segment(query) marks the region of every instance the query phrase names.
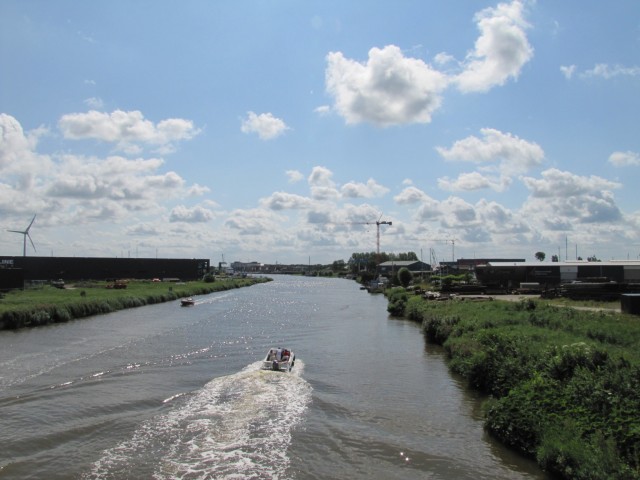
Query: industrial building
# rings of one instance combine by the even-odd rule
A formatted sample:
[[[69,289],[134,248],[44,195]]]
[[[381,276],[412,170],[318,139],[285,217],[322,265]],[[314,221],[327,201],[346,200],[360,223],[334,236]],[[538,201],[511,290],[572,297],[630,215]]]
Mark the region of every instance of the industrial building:
[[[408,261],[387,261],[379,264],[378,267],[380,275],[387,276],[392,276],[396,274],[400,268],[406,268],[414,274],[418,275],[423,273],[430,274],[431,272],[431,265],[421,261],[415,260]]]
[[[209,272],[210,266],[209,259],[132,258],[74,257],[0,256],[0,288],[20,288],[11,285],[21,284],[22,287],[23,282],[50,281],[61,279],[65,281],[91,280],[130,279],[171,279],[190,280],[199,279]]]
[[[528,284],[537,283],[543,288],[554,288],[564,284],[581,282],[586,283],[602,283],[613,282],[621,284],[640,284],[640,261],[610,261],[604,262],[566,261],[564,262],[488,262],[483,265],[476,265],[475,269],[476,277],[481,284],[487,287],[511,290],[518,289],[522,283]]]

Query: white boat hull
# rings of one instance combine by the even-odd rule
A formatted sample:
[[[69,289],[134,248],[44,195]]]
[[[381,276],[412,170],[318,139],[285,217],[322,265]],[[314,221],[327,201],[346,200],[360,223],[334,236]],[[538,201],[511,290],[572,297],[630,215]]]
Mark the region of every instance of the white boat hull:
[[[291,351],[285,349],[283,350],[271,349],[262,363],[261,370],[267,370],[285,372],[290,372],[295,363],[295,354]],[[281,356],[282,351],[286,352],[288,355]]]

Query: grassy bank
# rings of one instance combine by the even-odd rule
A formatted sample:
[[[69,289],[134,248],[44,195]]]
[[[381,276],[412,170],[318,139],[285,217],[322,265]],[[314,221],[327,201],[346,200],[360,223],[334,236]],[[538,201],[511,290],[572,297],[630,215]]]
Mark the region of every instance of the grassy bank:
[[[640,479],[640,317],[616,313],[588,312],[537,300],[515,302],[493,301],[477,302],[454,300],[439,302],[430,301],[395,290],[389,297],[389,309],[421,323],[428,341],[443,345],[450,360],[450,368],[467,379],[470,386],[489,394],[485,406],[485,426],[492,435],[536,460],[543,469],[561,478],[576,479]]]
[[[74,285],[64,289],[59,289],[48,285],[35,289],[17,290],[4,294],[0,300],[0,329],[15,329],[68,321],[89,316],[113,312],[119,310],[175,300],[189,296],[200,295],[247,286],[268,281],[270,279],[249,277],[241,279],[227,279],[207,282],[168,283],[145,281],[129,281],[126,288],[120,289],[107,288],[107,282],[88,282]]]

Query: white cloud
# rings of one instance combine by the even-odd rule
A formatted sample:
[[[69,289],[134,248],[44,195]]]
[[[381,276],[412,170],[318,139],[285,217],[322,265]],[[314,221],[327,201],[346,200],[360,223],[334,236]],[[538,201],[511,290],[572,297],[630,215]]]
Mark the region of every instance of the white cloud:
[[[455,142],[451,148],[435,147],[439,154],[447,160],[457,160],[478,163],[498,163],[498,168],[501,174],[508,175],[523,173],[532,168],[539,166],[544,159],[544,152],[540,146],[533,142],[529,142],[509,133],[504,133],[496,129],[484,128],[480,131],[483,138],[472,136]]]
[[[442,212],[440,209],[440,203],[433,199],[429,198],[427,200],[421,203],[416,212],[416,218],[420,221],[429,221],[434,220],[442,216]]]
[[[92,97],[84,100],[85,105],[92,109],[100,109],[104,107],[104,103],[103,100],[97,97]]]
[[[311,174],[309,175],[308,180],[309,185],[314,186],[333,186],[335,185],[332,179],[333,174],[330,170],[325,167],[319,166],[315,166],[312,170]]]
[[[494,201],[490,202],[482,199],[475,205],[476,211],[482,220],[482,225],[486,230],[495,234],[503,235],[508,234],[508,235],[528,233],[531,230],[528,224],[516,214],[507,208]]]
[[[116,144],[118,149],[125,151],[139,153],[142,144],[167,149],[172,147],[173,142],[191,139],[199,133],[191,121],[177,118],[162,120],[156,125],[145,119],[141,111],[126,111],[117,110],[109,114],[92,110],[86,113],[75,113],[63,115],[59,121],[58,125],[65,138],[78,140],[83,139],[93,139]]]
[[[590,70],[585,71],[580,75],[583,77],[600,77],[605,79],[609,79],[620,76],[631,76],[633,77],[640,76],[640,66],[627,67],[620,65],[609,66],[608,64],[603,63],[601,64],[597,64]]]
[[[279,226],[278,218],[281,222],[282,219],[263,209],[257,208],[253,209],[237,209],[231,212],[223,224],[231,230],[235,230],[242,235],[254,235],[269,234],[278,231],[282,234],[282,230]]]
[[[621,219],[621,213],[616,204],[611,190],[622,186],[618,183],[610,181],[597,176],[584,177],[553,168],[542,172],[542,179],[537,179],[526,177],[522,178],[523,183],[531,191],[531,195],[523,207],[526,216],[540,219],[540,223],[568,226],[577,223],[592,223],[597,222],[608,223],[617,221]]]
[[[310,186],[312,197],[317,200],[330,200],[339,198],[339,193],[332,179],[333,174],[328,168],[317,166],[313,168],[311,173],[308,178],[308,182]]]
[[[479,12],[475,17],[480,34],[475,44],[475,49],[468,54],[464,62],[456,62],[452,56],[446,53],[438,53],[433,61],[440,66],[454,65],[463,71],[454,76],[433,68],[421,59],[406,57],[398,46],[388,45],[382,48],[370,48],[366,63],[346,58],[341,52],[330,52],[327,56],[325,79],[327,92],[334,97],[333,110],[337,111],[345,120],[347,124],[368,123],[383,127],[415,123],[430,123],[433,115],[441,106],[443,93],[452,82],[463,92],[486,92],[495,86],[502,85],[511,78],[518,78],[522,68],[534,55],[524,31],[530,26],[524,20],[524,1],[515,0],[508,4],[502,3],[494,8],[488,8]]]
[[[4,168],[19,163],[25,154],[33,155],[32,150],[34,146],[29,140],[25,134],[20,123],[12,116],[2,113],[0,116],[0,168]]]
[[[379,209],[367,203],[358,205],[347,204],[344,209],[343,209],[334,213],[344,222],[353,224],[351,227],[359,230],[369,228],[362,225],[370,224],[374,224],[381,216]],[[388,221],[388,218],[382,218],[383,221]]]
[[[211,191],[209,187],[200,185],[199,184],[195,184],[191,186],[190,186],[187,191],[187,195],[192,196],[201,196]]]
[[[569,66],[561,66],[560,69],[561,73],[565,76],[566,79],[570,79],[572,78],[574,74],[576,69],[576,65],[571,65]]]
[[[127,235],[144,236],[157,236],[161,234],[160,230],[154,225],[147,223],[136,224],[131,226],[127,228],[126,233]]]
[[[608,160],[611,164],[617,167],[630,166],[640,166],[640,153],[630,151],[622,152],[617,151],[611,154]]]
[[[366,198],[381,197],[388,193],[389,189],[379,184],[374,179],[369,179],[366,184],[352,181],[343,185],[341,189],[341,193],[343,197],[352,198]]]
[[[442,212],[442,224],[447,228],[457,228],[463,225],[476,222],[477,218],[475,207],[459,197],[450,197],[439,204]]]
[[[169,218],[169,222],[198,223],[204,223],[208,222],[214,218],[214,215],[212,211],[201,206],[187,207],[183,205],[178,205],[171,210]]]
[[[297,170],[288,170],[284,173],[287,175],[289,183],[296,183],[304,179],[304,175],[302,173]]]
[[[25,133],[19,121],[8,114],[0,113],[0,185],[4,184],[8,190],[27,190],[34,187],[34,179],[39,175],[46,175],[52,170],[53,164],[49,156],[37,154],[36,147],[40,137],[49,132],[43,127]]]
[[[47,130],[40,128],[25,133],[17,119],[0,113],[0,210],[10,214],[36,211],[56,225],[58,230],[95,221],[108,220],[110,224],[133,221],[148,215],[160,218],[166,213],[165,206],[170,200],[193,194],[202,194],[209,189],[198,185],[186,188],[184,179],[174,171],[160,171],[164,164],[163,160],[158,158],[141,158],[131,159],[116,155],[103,158],[69,154],[59,154],[53,157],[39,155],[36,151],[38,140]],[[162,126],[159,130],[165,138],[176,138]],[[197,218],[198,211],[193,211],[192,218]],[[16,203],[16,197],[22,200]]]
[[[441,213],[440,206],[440,202],[432,198],[421,190],[413,186],[406,186],[399,194],[394,197],[394,201],[399,205],[416,206],[415,217],[418,222],[430,221],[440,217]]]
[[[453,63],[456,63],[456,58],[451,55],[444,52],[442,52],[437,54],[434,58],[434,62],[437,64],[442,66]]]
[[[327,115],[330,113],[331,113],[331,107],[327,105],[323,105],[314,109],[314,112],[322,116]]]
[[[410,204],[414,204],[426,201],[429,199],[428,195],[419,189],[413,186],[410,186],[405,188],[402,192],[394,197],[394,201],[398,204],[403,205]]]
[[[441,93],[446,89],[448,81],[446,76],[418,59],[407,58],[397,46],[389,45],[381,49],[377,48],[370,48],[368,62],[362,63],[348,59],[340,52],[332,52],[327,55],[326,84],[327,91],[334,97],[336,111],[350,124],[366,122],[381,126],[386,126],[413,123],[430,123],[432,113],[441,106]]]
[[[260,204],[264,207],[274,210],[307,209],[311,207],[312,203],[310,199],[302,196],[285,192],[275,192],[270,196],[260,200]]]
[[[265,140],[270,140],[276,138],[281,135],[289,128],[283,120],[275,117],[270,113],[257,114],[251,111],[247,112],[247,118],[242,122],[241,129],[242,133],[257,133],[260,139]]]
[[[587,177],[576,175],[566,171],[563,171],[553,168],[542,172],[542,179],[537,179],[529,177],[523,177],[523,181],[525,185],[532,193],[533,197],[545,198],[578,196],[601,191],[609,191],[621,186],[619,183],[613,182],[594,175]]]
[[[524,2],[516,0],[508,4],[502,2],[495,8],[491,7],[483,10],[477,14],[475,18],[481,33],[475,44],[475,49],[467,55],[463,71],[454,80],[461,92],[484,92],[498,85],[502,85],[510,78],[517,78],[522,68],[533,56],[533,49],[530,45],[524,31],[529,26],[524,19]]]
[[[469,191],[489,188],[498,192],[502,191],[511,183],[509,179],[504,177],[498,180],[493,180],[490,178],[477,172],[473,172],[469,173],[462,173],[456,180],[450,180],[448,177],[438,178],[438,185],[440,189],[450,191]]]
[[[136,210],[141,205],[147,206],[180,193],[184,186],[184,181],[176,172],[156,173],[163,164],[161,159],[139,159],[131,160],[118,156],[113,156],[103,159],[68,155],[61,158],[55,173],[49,180],[46,194],[58,198],[91,200],[95,201],[106,200],[123,203],[123,208]]]

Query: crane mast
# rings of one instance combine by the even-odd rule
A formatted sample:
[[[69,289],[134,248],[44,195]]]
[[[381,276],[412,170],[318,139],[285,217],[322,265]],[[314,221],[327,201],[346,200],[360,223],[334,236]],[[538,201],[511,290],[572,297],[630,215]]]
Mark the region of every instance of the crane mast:
[[[393,222],[389,221],[376,221],[375,223],[377,227],[377,252],[378,258],[380,255],[380,225],[387,225],[391,226]]]

